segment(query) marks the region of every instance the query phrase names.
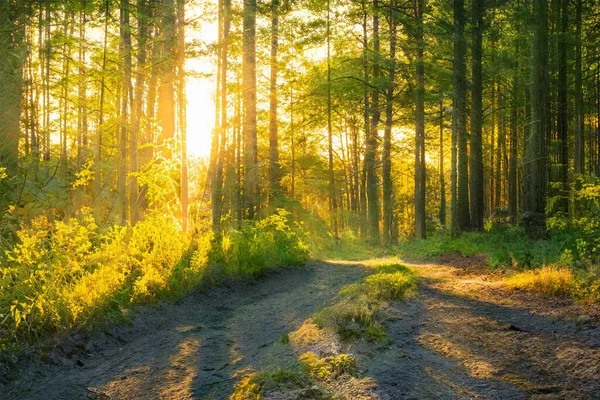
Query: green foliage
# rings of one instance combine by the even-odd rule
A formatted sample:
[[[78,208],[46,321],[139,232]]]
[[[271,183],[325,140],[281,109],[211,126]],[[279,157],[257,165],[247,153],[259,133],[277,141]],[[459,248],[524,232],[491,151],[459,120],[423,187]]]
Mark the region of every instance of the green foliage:
[[[277,213],[257,222],[246,221],[243,229],[239,231],[231,231],[215,241],[211,251],[208,255],[208,260],[210,264],[222,265],[225,276],[248,276],[258,277],[272,269],[284,265],[297,265],[306,260],[309,254],[309,247],[306,234],[300,225],[289,220],[290,213],[280,208]]]
[[[318,399],[327,398],[326,394],[318,386],[315,388],[315,380],[309,375],[308,368],[305,368],[305,363],[293,370],[278,370],[271,372],[264,371],[259,373],[252,373],[244,375],[236,385],[230,400],[239,399],[237,400],[261,399],[265,391],[288,392],[292,390],[309,388],[313,389],[308,392],[310,397],[297,397],[304,398]]]
[[[406,266],[398,264],[386,264],[375,268],[373,273],[358,283],[346,286],[339,292],[339,301],[331,306],[321,309],[314,318],[315,323],[321,328],[333,329],[343,339],[355,338],[365,335],[373,340],[385,339],[386,333],[381,321],[381,311],[387,301],[403,299],[415,289],[418,280],[415,274]]]
[[[310,375],[320,380],[336,379],[345,374],[352,375],[356,375],[356,361],[355,357],[349,354],[340,354],[327,357],[322,359],[312,352],[308,352],[301,355],[300,359],[306,367]]]
[[[150,301],[160,297],[178,297],[204,280],[213,281],[215,273],[239,277],[248,275],[256,276],[278,266],[301,263],[308,257],[309,251],[301,228],[289,222],[287,213],[283,211],[216,241],[212,233],[198,234],[190,244],[190,237],[183,234],[175,219],[155,212],[133,227],[115,226],[105,231],[98,227],[89,209],[83,209],[77,216],[66,221],[53,221],[44,216],[36,218],[17,232],[18,242],[7,254],[7,260],[0,272],[0,327],[5,333],[0,342],[0,347],[12,342],[31,342],[43,335],[62,329],[91,326],[103,318],[121,318],[132,305]],[[217,262],[221,264],[220,270],[209,266]]]
[[[0,327],[8,333],[2,340],[31,341],[42,335],[56,330],[90,325],[104,314],[121,313],[132,304],[149,300],[169,289],[169,277],[187,250],[189,239],[180,233],[179,227],[172,218],[156,215],[152,215],[134,227],[116,227],[103,231],[97,226],[89,209],[83,209],[76,217],[66,221],[52,221],[44,216],[36,218],[18,232],[19,242],[7,254],[7,264],[0,271]]]

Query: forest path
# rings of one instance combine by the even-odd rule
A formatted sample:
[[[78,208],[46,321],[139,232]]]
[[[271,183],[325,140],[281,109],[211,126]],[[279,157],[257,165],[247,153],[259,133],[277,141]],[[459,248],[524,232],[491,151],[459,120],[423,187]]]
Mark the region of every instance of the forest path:
[[[312,261],[303,266],[283,268],[257,281],[226,287],[211,288],[205,293],[192,295],[174,305],[165,305],[159,309],[147,308],[136,318],[132,327],[120,327],[98,335],[88,344],[89,355],[68,365],[58,366],[40,365],[25,372],[7,393],[0,391],[0,398],[15,399],[137,399],[227,399],[240,374],[250,369],[254,370],[293,367],[299,362],[290,345],[278,342],[282,335],[295,330],[322,304],[337,295],[342,286],[361,280],[365,270],[355,265],[340,265]]]
[[[393,303],[386,311],[389,340],[373,343],[362,340],[347,345],[346,351],[356,354],[360,376],[372,378],[376,385],[371,389],[373,399],[518,399],[522,398],[557,399],[600,399],[600,328],[592,319],[580,317],[584,310],[565,301],[541,297],[531,293],[510,291],[497,279],[478,268],[431,264],[409,264],[421,278],[418,295],[404,302]],[[25,371],[20,380],[0,394],[0,398],[17,399],[227,399],[242,374],[253,371],[295,368],[299,358],[288,343],[279,343],[281,335],[294,331],[320,306],[334,298],[342,286],[358,281],[367,271],[355,263],[308,262],[306,266],[285,268],[259,281],[212,289],[203,294],[194,294],[174,305],[145,309],[129,328],[116,328],[96,336],[87,344],[88,356],[68,360],[61,366],[42,365]]]
[[[569,301],[539,296],[532,293],[509,290],[500,279],[476,267],[458,266],[455,258],[448,265],[430,264],[406,264],[415,270],[421,280],[418,297],[393,305],[388,309],[389,319],[387,323],[389,342],[370,349],[358,361],[364,365],[363,375],[372,377],[378,384],[375,394],[382,399],[600,399],[600,327],[582,308]]]

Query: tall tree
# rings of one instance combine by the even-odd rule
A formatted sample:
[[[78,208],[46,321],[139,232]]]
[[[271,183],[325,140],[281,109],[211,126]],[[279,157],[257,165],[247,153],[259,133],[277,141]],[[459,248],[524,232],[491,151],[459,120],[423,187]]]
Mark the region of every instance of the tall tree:
[[[425,239],[426,235],[426,216],[425,212],[426,192],[426,174],[425,141],[424,80],[424,64],[423,57],[424,51],[423,28],[423,14],[424,0],[415,0],[414,4],[416,29],[416,45],[417,49],[416,60],[416,97],[415,120],[415,134],[416,138],[415,147],[415,227],[416,238]]]
[[[338,227],[337,204],[335,178],[333,160],[333,139],[332,116],[331,72],[331,9],[330,0],[327,0],[326,40],[327,42],[327,121],[328,143],[328,167],[329,189],[329,205],[332,222],[333,233],[335,238],[339,236]]]
[[[533,67],[532,104],[533,118],[531,131],[525,142],[525,195],[523,222],[528,233],[532,238],[546,237],[545,222],[547,171],[546,128],[547,121],[546,117],[548,61],[548,5],[547,0],[533,0],[534,27],[533,46]]]
[[[393,216],[392,178],[391,173],[392,168],[391,157],[391,142],[393,122],[393,105],[395,84],[396,68],[396,51],[397,29],[397,0],[391,0],[389,23],[389,54],[388,77],[388,85],[386,91],[386,116],[382,158],[383,207],[383,236],[385,244],[394,243],[396,235],[394,231]]]
[[[280,170],[279,157],[278,132],[278,117],[277,113],[278,101],[277,87],[278,67],[279,28],[280,0],[271,0],[271,48],[270,71],[270,98],[269,121],[269,188],[271,199],[277,199],[280,195],[280,178],[281,174]]]
[[[484,207],[484,185],[483,162],[483,151],[482,134],[483,116],[482,97],[483,93],[482,46],[483,17],[484,9],[483,0],[472,0],[472,85],[471,108],[470,165],[470,209],[471,227],[476,230],[483,231]]]
[[[441,226],[445,227],[447,222],[446,219],[446,185],[445,181],[444,160],[444,100],[442,95],[440,95],[439,124],[439,168],[440,190],[440,197],[439,218]]]
[[[0,2],[0,96],[3,105],[0,109],[0,167],[6,168],[7,175],[12,176],[17,175],[18,157],[18,150],[20,134],[20,120],[23,89],[22,84],[22,73],[26,55],[24,47],[24,34],[22,22],[22,14],[24,10],[23,0],[7,0]]]
[[[376,171],[377,158],[377,150],[379,138],[378,131],[381,114],[379,102],[379,87],[377,86],[380,76],[380,46],[379,23],[379,0],[373,0],[373,81],[374,83],[372,91],[371,106],[371,120],[370,131],[366,142],[365,165],[367,177],[366,186],[368,209],[368,216],[369,238],[374,243],[379,242],[379,202],[378,179]]]
[[[140,196],[137,178],[135,174],[138,172],[138,142],[140,135],[141,124],[143,105],[144,88],[146,80],[146,72],[145,74],[147,52],[146,47],[148,40],[148,9],[147,0],[137,0],[138,30],[138,35],[137,64],[134,101],[132,115],[133,119],[130,135],[130,170],[132,174],[130,185],[130,220],[131,224],[135,224],[139,218],[139,198]]]
[[[462,229],[467,229],[470,225],[468,182],[468,165],[466,119],[466,46],[464,34],[465,25],[464,0],[453,0],[454,16],[454,55],[453,78],[453,137],[453,154],[452,201],[452,229],[454,233]]]
[[[574,92],[575,98],[575,125],[574,170],[575,174],[583,174],[585,162],[584,129],[584,107],[583,100],[582,77],[582,0],[575,0],[576,8],[576,16],[575,23],[576,27],[575,44],[576,49],[575,53],[575,88]]]
[[[558,210],[564,214],[568,214],[568,194],[569,190],[568,177],[568,131],[569,127],[568,120],[568,71],[567,53],[569,45],[569,15],[568,10],[569,4],[569,0],[561,0],[560,5],[560,37],[558,43],[558,116],[557,122],[559,147],[558,162],[560,189],[558,193],[559,198],[557,206]]]
[[[185,233],[188,228],[188,212],[189,204],[187,139],[187,119],[186,112],[187,108],[186,85],[185,58],[186,54],[185,49],[185,0],[177,0],[177,72],[178,70],[177,85],[178,113],[178,122],[180,138],[180,150],[181,172],[180,182],[181,186],[181,219],[182,229]]]
[[[121,0],[120,9],[120,27],[121,41],[120,45],[121,59],[123,61],[122,70],[121,105],[121,115],[119,148],[120,152],[118,174],[118,196],[121,214],[121,223],[127,222],[127,192],[126,179],[128,170],[127,155],[129,114],[131,82],[132,59],[131,44],[131,32],[129,10],[130,6],[128,0]]]
[[[246,210],[246,214],[249,219],[254,219],[257,213],[259,204],[258,197],[258,170],[257,137],[256,72],[256,0],[244,0],[243,15],[243,61],[242,65],[243,85],[243,100],[244,116],[243,133],[245,142],[244,149],[244,206]]]

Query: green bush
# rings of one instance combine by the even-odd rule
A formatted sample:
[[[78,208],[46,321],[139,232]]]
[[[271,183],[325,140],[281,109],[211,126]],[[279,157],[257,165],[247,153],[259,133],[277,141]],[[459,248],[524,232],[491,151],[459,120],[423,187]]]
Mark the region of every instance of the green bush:
[[[175,220],[166,216],[152,215],[132,228],[116,226],[104,231],[97,226],[89,209],[83,209],[76,217],[66,221],[52,221],[42,216],[33,220],[18,232],[18,242],[7,254],[7,259],[0,271],[0,327],[5,333],[0,340],[0,346],[10,341],[30,342],[45,334],[61,329],[86,326],[101,317],[129,308],[130,304],[151,299],[169,290],[168,279],[186,252],[189,244],[188,238],[182,234]]]
[[[296,265],[305,261],[310,253],[306,235],[300,224],[292,223],[289,219],[290,213],[280,209],[277,213],[257,222],[248,221],[243,229],[239,231],[232,231],[224,235],[215,242],[208,256],[208,263],[221,265],[226,276],[252,276],[257,277],[274,268],[284,265]]]

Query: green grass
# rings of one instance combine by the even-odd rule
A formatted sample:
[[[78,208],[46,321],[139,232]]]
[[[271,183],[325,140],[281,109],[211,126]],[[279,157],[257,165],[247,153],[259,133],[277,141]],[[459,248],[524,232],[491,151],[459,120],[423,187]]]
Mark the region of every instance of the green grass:
[[[382,312],[388,302],[394,300],[401,300],[415,291],[418,279],[414,273],[406,266],[399,264],[385,264],[374,268],[372,273],[356,284],[345,286],[340,292],[336,302],[332,305],[322,309],[314,316],[314,322],[318,327],[332,329],[344,340],[365,336],[373,340],[380,340],[386,337],[386,333],[382,323]]]

